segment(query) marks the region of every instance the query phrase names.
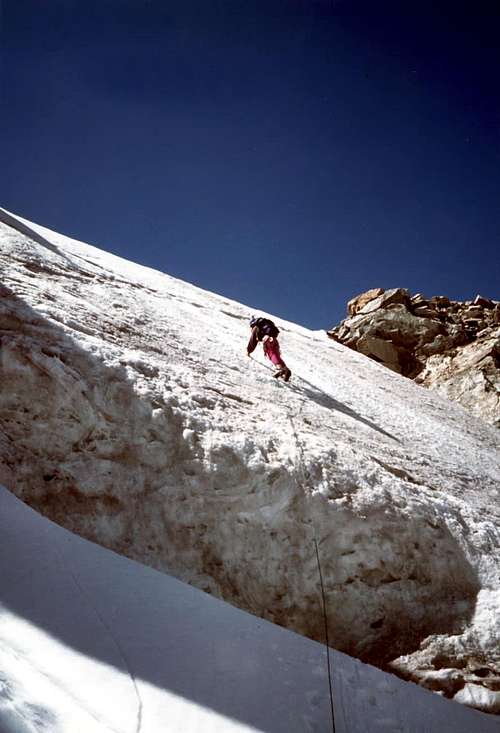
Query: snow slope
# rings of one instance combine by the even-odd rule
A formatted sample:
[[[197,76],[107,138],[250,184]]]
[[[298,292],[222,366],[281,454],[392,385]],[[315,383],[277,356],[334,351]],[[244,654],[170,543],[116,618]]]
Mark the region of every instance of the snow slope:
[[[30,505],[80,535],[177,577],[249,611],[319,640],[324,640],[315,545],[317,540],[325,584],[330,635],[334,647],[490,711],[500,709],[500,608],[499,433],[455,405],[317,333],[280,320],[282,352],[293,373],[291,384],[275,383],[260,352],[251,361],[245,355],[249,314],[257,311],[2,212],[1,232],[0,363],[0,480]],[[477,685],[484,696],[477,704]]]
[[[176,580],[89,543],[46,520],[0,486],[0,572],[2,579],[2,604],[0,608],[0,730],[4,733],[137,733],[193,733],[263,731],[268,733],[321,732],[332,730],[325,648],[317,643],[256,618]],[[335,721],[337,733],[361,733],[381,731],[444,733],[492,733],[500,730],[500,720],[456,705],[339,653],[332,654]]]

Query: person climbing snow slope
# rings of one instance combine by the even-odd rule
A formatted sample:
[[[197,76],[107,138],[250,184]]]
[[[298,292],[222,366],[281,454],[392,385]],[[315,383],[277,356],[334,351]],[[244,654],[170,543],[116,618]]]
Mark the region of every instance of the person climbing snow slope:
[[[263,341],[263,348],[265,356],[276,366],[280,368],[273,376],[276,378],[282,377],[285,382],[288,382],[291,376],[290,370],[282,359],[278,340],[279,330],[271,320],[263,317],[257,317],[253,316],[250,320],[250,325],[252,332],[247,347],[247,354],[249,357],[255,349],[259,341]]]

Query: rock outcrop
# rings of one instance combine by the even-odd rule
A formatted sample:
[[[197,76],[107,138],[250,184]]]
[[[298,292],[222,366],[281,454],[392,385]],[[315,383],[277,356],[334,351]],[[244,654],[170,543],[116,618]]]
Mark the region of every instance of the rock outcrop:
[[[321,561],[330,641],[339,650],[442,692],[495,710],[500,670],[500,579],[499,432],[450,402],[327,338],[325,334],[279,320],[281,349],[294,374],[289,385],[274,381],[259,350],[252,361],[245,356],[250,308],[35,226],[36,239],[13,223],[0,225],[0,481],[33,508],[72,531],[142,563],[171,574],[248,611],[323,642],[325,637],[316,545]],[[406,293],[380,294],[391,317],[406,310]],[[414,318],[428,331],[440,323],[408,313],[394,325],[404,333]],[[486,690],[479,697],[474,684]]]
[[[396,372],[413,379],[419,384],[434,389],[446,397],[459,403],[473,414],[500,427],[500,303],[478,295],[474,300],[462,302],[453,301],[444,296],[424,297],[421,293],[411,296],[408,290],[400,288],[385,291],[378,287],[349,300],[347,318],[327,333],[331,338],[371,358]]]

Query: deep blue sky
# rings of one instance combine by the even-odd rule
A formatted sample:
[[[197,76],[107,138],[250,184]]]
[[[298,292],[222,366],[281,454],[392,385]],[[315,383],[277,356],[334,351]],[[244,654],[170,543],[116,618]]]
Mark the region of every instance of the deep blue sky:
[[[462,300],[480,293],[500,299],[500,4],[488,2],[444,3],[359,0],[55,0],[3,0],[2,205],[30,219],[227,296],[314,328],[330,327],[344,316],[346,300],[373,286],[402,286],[431,295],[441,293]]]

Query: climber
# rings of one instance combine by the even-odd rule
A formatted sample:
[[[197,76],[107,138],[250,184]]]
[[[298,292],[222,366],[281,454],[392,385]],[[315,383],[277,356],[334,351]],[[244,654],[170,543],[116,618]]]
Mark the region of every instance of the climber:
[[[249,357],[255,349],[259,341],[263,341],[263,348],[265,356],[276,366],[280,368],[273,376],[276,378],[282,377],[285,382],[288,382],[291,376],[291,372],[281,357],[280,348],[278,341],[279,330],[271,320],[266,318],[253,316],[250,320],[251,334],[247,347],[247,354]]]

